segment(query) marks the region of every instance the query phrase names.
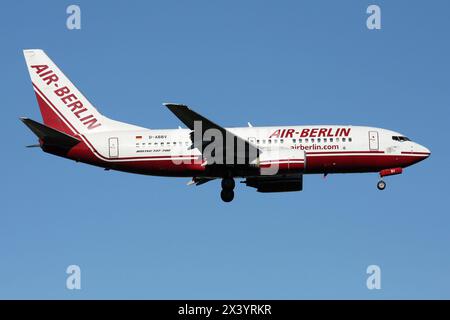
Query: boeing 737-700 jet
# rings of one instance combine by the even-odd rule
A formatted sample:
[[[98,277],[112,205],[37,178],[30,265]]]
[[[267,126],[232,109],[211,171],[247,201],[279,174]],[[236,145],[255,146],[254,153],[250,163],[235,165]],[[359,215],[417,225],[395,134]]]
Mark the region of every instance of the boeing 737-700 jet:
[[[41,49],[24,50],[24,55],[43,120],[43,124],[27,118],[20,118],[40,140],[38,145],[44,151],[55,155],[104,168],[140,174],[176,177],[191,177],[189,184],[199,185],[215,179],[222,179],[221,199],[229,203],[234,197],[235,178],[242,178],[242,182],[260,192],[302,191],[304,174],[320,174],[377,172],[380,176],[377,186],[381,191],[386,187],[383,177],[402,173],[403,169],[428,157],[431,153],[427,148],[394,131],[374,127],[329,125],[256,127],[225,128],[206,118],[184,105],[168,103],[164,104],[188,129],[149,129],[112,120],[102,115],[72,83]]]

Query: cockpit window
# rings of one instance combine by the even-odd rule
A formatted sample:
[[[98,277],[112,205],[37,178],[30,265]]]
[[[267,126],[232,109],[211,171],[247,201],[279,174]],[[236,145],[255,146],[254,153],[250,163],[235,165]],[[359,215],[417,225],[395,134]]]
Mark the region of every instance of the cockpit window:
[[[403,142],[407,141],[411,141],[410,139],[404,136],[392,136],[392,139],[395,141]]]

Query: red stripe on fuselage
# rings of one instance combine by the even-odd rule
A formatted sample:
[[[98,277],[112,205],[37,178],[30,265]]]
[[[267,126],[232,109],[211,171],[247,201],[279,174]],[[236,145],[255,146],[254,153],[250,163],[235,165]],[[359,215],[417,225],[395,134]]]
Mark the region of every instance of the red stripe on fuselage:
[[[372,151],[330,151],[312,152],[308,151],[307,154],[310,155],[332,154],[384,154],[384,151],[376,151],[370,150]]]
[[[378,172],[383,169],[398,167],[407,167],[420,161],[427,157],[421,157],[406,155],[385,155],[387,154],[372,155],[366,154],[368,155],[325,155],[310,157],[306,157],[306,173],[343,173],[366,172]]]
[[[428,156],[431,154],[428,152],[400,152],[403,154],[416,155]]]

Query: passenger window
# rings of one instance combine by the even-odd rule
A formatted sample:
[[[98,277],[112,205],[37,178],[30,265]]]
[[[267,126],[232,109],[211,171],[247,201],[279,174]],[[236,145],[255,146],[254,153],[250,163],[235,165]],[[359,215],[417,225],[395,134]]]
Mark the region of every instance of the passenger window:
[[[280,139],[280,143],[283,144],[284,143],[284,139]]]
[[[302,143],[302,139],[299,139],[299,143]]]
[[[260,140],[257,140],[257,144],[261,143],[260,142]]]
[[[313,138],[311,138],[311,142],[314,143],[315,139]]]
[[[320,137],[319,139],[318,137],[317,142],[320,143],[321,141]]]
[[[268,142],[268,144],[271,144],[271,139],[269,139]]]
[[[265,144],[266,140],[264,140],[266,139],[262,140],[262,143]]]
[[[342,138],[342,142],[346,142],[346,138],[344,138],[346,137]]]
[[[333,138],[330,138],[330,142],[333,142]]]
[[[305,141],[305,143],[308,143],[308,138],[306,138]]]
[[[352,138],[348,138],[348,141],[351,142],[352,142]]]
[[[339,142],[339,138],[336,138],[336,142]]]
[[[325,144],[327,142],[327,138],[324,138],[323,141]]]
[[[292,142],[295,143],[296,143],[296,139],[292,139]]]

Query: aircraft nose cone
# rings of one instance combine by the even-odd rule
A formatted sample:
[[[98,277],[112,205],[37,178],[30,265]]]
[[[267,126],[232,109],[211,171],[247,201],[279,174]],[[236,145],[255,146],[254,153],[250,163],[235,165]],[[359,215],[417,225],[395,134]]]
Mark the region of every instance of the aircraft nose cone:
[[[423,146],[419,146],[422,148],[420,148],[420,152],[424,154],[423,155],[427,158],[431,155],[431,151],[427,148]]]

